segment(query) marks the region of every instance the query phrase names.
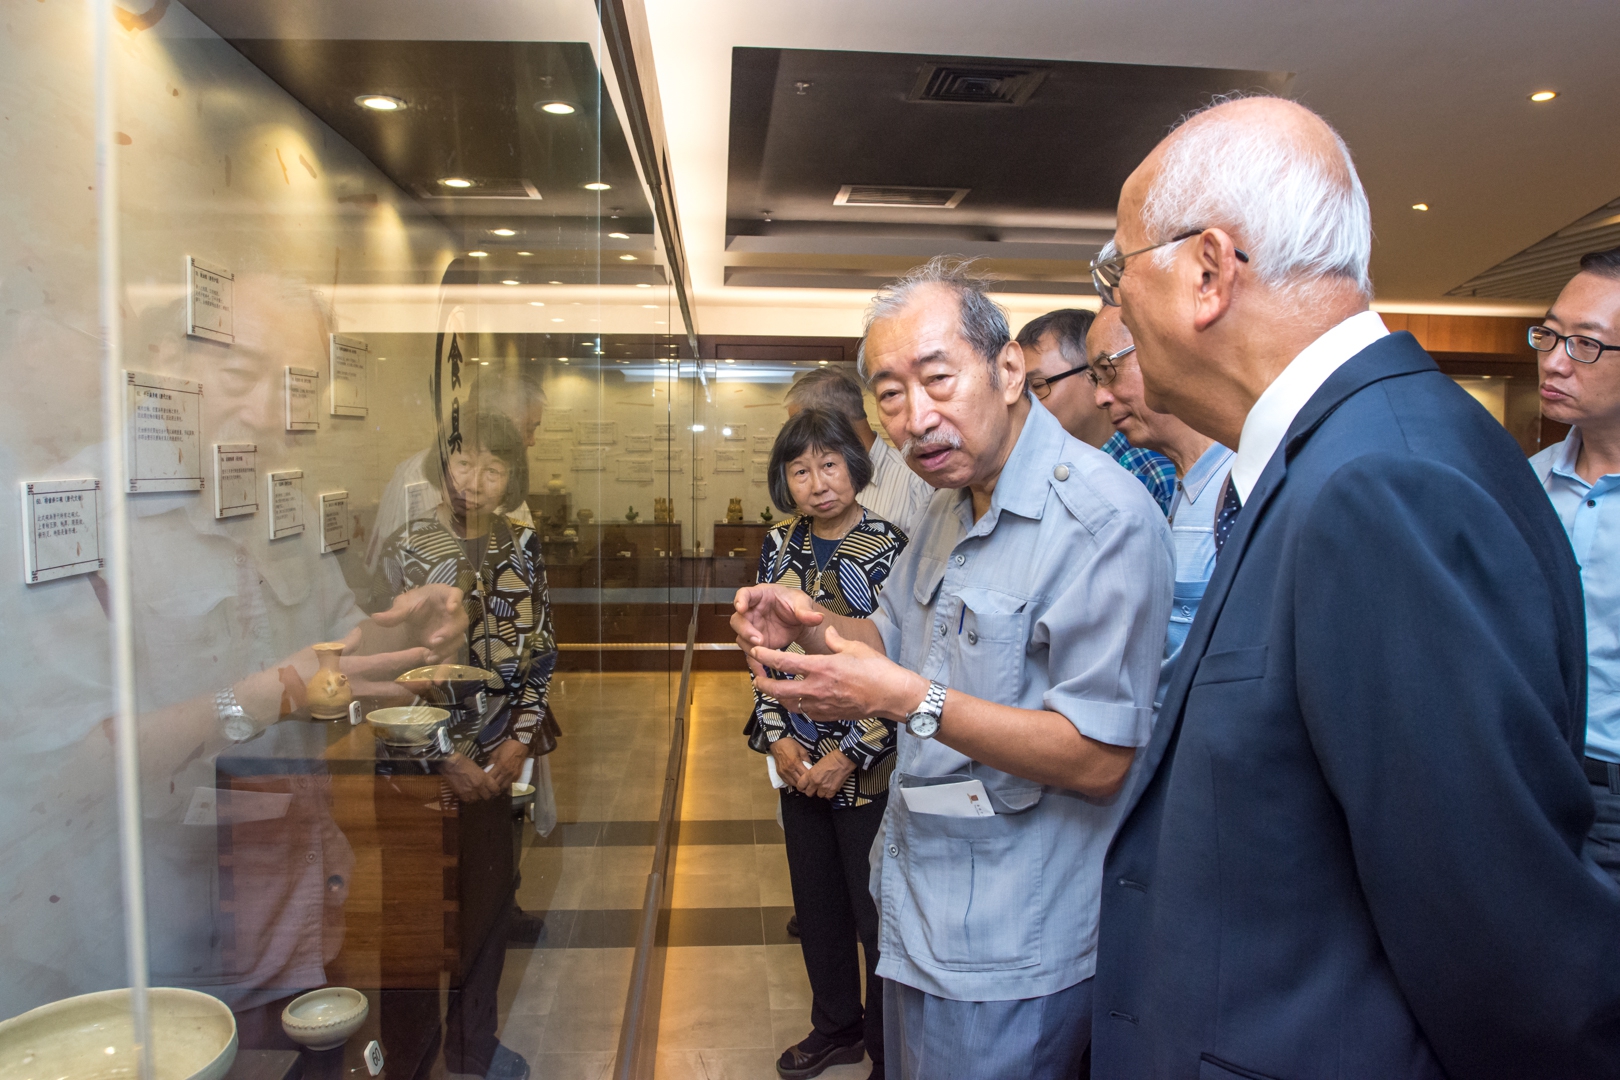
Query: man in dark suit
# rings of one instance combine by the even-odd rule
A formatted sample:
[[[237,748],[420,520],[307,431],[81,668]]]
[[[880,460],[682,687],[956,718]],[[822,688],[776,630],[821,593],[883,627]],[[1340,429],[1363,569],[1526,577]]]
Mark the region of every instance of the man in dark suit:
[[[1199,1079],[1620,1078],[1620,892],[1581,852],[1594,807],[1579,761],[1584,726],[1585,654],[1580,582],[1568,541],[1513,440],[1439,370],[1408,334],[1390,335],[1369,307],[1370,213],[1346,147],[1320,118],[1294,103],[1261,97],[1218,104],[1175,130],[1132,175],[1121,194],[1116,245],[1095,267],[1099,292],[1121,309],[1136,342],[1149,405],[1238,450],[1218,527],[1222,549],[1106,862],[1095,996],[1094,1077]]]

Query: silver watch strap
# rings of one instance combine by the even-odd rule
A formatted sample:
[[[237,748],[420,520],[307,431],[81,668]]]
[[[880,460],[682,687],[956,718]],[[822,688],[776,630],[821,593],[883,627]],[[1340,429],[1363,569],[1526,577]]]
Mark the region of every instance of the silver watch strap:
[[[227,687],[214,694],[216,714],[222,733],[233,742],[241,742],[255,735],[254,725],[237,699],[233,688]]]

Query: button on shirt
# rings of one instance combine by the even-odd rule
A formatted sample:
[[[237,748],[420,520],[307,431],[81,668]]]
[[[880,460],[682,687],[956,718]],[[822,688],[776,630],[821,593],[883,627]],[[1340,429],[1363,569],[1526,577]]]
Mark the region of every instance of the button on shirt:
[[[856,495],[859,503],[877,517],[896,525],[908,536],[912,535],[926,511],[935,489],[910,468],[897,450],[878,436],[869,451],[873,471],[869,485]]]
[[[1039,402],[1035,404],[1003,469],[986,514],[974,522],[969,492],[940,493],[896,564],[873,617],[890,659],[958,691],[999,704],[1059,712],[1090,738],[1117,745],[1140,747],[1149,741],[1173,577],[1173,559],[1166,520],[1140,483],[1105,455],[1071,437]],[[1122,799],[1099,801],[1022,779],[977,763],[937,741],[915,739],[901,727],[894,784],[947,775],[981,779],[997,816],[962,818],[910,813],[902,796],[891,794],[872,882],[881,917],[879,974],[934,995],[959,1000],[1003,1000],[1045,996],[1073,985],[1093,974],[1103,855],[1119,821]]]
[[[1568,534],[1580,569],[1585,602],[1588,652],[1587,755],[1604,761],[1620,762],[1620,493],[1620,475],[1608,474],[1589,485],[1574,469],[1582,443],[1579,429],[1573,429],[1565,440],[1542,450],[1530,460]]]
[[[1215,525],[1234,457],[1234,451],[1218,443],[1212,443],[1177,484],[1169,515],[1175,561],[1175,586],[1157,704],[1161,703],[1180,650],[1185,641],[1216,562]]]

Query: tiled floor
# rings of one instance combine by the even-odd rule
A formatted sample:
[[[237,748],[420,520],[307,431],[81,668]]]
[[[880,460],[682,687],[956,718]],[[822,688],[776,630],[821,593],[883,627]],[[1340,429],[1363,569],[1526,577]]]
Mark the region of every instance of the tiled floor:
[[[555,703],[566,732],[551,760],[559,825],[546,839],[526,833],[518,904],[546,921],[538,941],[509,947],[500,984],[501,1040],[530,1061],[534,1080],[602,1080],[611,1070],[629,980],[637,922],[651,860],[673,696],[679,679],[661,674],[568,674],[554,683]],[[674,870],[657,1065],[659,1080],[771,1080],[779,1052],[809,1032],[810,992],[798,944],[784,932],[792,902],[783,841],[762,759],[748,749],[740,733],[752,700],[744,674],[696,673],[679,843]],[[829,1068],[826,1080],[865,1080],[870,1064]],[[434,1080],[447,1078],[441,1062],[434,1068]]]

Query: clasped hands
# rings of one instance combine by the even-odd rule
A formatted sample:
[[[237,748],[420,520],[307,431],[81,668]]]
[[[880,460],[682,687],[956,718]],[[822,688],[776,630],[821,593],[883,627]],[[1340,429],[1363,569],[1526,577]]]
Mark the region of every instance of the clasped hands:
[[[738,590],[730,622],[758,690],[794,712],[825,722],[874,716],[900,721],[921,701],[927,690],[927,681],[889,660],[881,651],[862,641],[852,640],[827,623],[827,614],[804,592],[774,584],[762,584]],[[785,651],[794,642],[806,650],[802,653]],[[777,678],[772,671],[797,678]]]

